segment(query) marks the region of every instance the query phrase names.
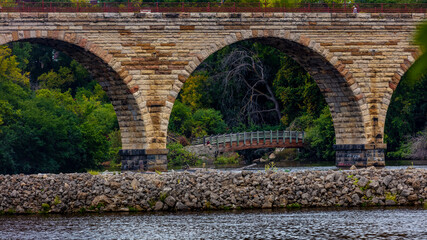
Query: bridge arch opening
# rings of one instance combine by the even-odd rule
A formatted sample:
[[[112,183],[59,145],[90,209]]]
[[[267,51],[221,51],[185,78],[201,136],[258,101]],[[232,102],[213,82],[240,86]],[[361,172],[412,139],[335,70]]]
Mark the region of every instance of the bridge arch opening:
[[[388,95],[384,97],[387,101],[383,101],[383,107],[386,113],[382,115],[384,124],[382,129],[384,134],[384,141],[387,145],[386,161],[398,161],[399,164],[402,164],[401,160],[411,160],[405,164],[414,164],[421,163],[427,159],[427,98],[425,94],[427,91],[427,75],[412,68],[412,63],[405,59],[404,67],[398,71],[403,77],[395,77],[400,75],[396,74],[389,86],[393,91]]]
[[[123,73],[114,69],[113,62],[101,54],[102,50],[94,45],[89,49],[77,44],[68,41],[52,38],[43,38],[36,37],[32,38],[24,38],[14,41],[5,42],[6,44],[19,43],[28,43],[46,46],[58,52],[64,53],[84,67],[89,72],[92,79],[97,81],[105,92],[114,109],[118,121],[120,138],[124,150],[120,150],[126,154],[126,149],[144,149],[144,127],[143,120],[141,116],[140,108],[132,91],[124,80]],[[85,42],[87,47],[90,44],[85,40],[81,38],[80,42]],[[136,168],[141,168],[138,165]]]
[[[199,57],[194,60],[194,64],[190,64],[187,70],[193,73],[199,70],[202,63],[210,56],[220,50],[233,44],[238,44],[244,42],[253,42],[274,48],[278,50],[295,61],[307,71],[314,80],[327,103],[332,116],[337,146],[344,146],[348,144],[366,144],[366,140],[363,123],[363,116],[361,110],[357,101],[364,101],[355,95],[360,91],[354,81],[349,83],[348,80],[351,79],[351,75],[343,75],[345,64],[335,62],[335,66],[320,53],[319,45],[308,41],[305,45],[294,40],[281,37],[249,37],[249,38],[237,41],[234,39],[231,44],[225,44],[215,48],[209,45],[209,49],[204,49],[195,55]],[[181,89],[185,81],[176,83],[177,88]]]

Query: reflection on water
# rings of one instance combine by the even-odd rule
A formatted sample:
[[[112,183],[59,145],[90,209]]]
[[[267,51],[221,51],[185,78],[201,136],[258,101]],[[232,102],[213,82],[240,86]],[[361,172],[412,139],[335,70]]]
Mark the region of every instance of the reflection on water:
[[[336,209],[278,210],[237,211],[219,212],[173,213],[135,214],[107,214],[24,216],[0,216],[0,239],[7,239],[421,239],[427,239],[427,210],[412,208],[389,208],[371,209]]]
[[[335,166],[289,166],[285,167],[278,165],[277,166],[277,170],[280,171],[292,172],[305,171],[309,170],[310,171],[323,171],[334,170],[338,170],[340,169]],[[384,169],[406,169],[409,167],[427,169],[427,165],[418,165],[410,166],[404,165],[406,166],[385,166]],[[259,166],[249,168],[244,170],[257,171],[263,171],[265,170],[264,165],[257,165]],[[219,170],[232,171],[241,171],[235,168],[224,168]]]

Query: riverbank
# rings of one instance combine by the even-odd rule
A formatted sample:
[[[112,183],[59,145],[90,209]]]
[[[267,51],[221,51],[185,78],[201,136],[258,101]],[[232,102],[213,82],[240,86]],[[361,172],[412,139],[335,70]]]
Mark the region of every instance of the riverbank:
[[[424,199],[427,199],[427,169],[405,169],[393,170],[369,168],[345,171],[304,171],[298,172],[264,171],[254,172],[250,171],[234,172],[217,171],[173,172],[158,174],[149,174],[128,172],[120,174],[92,175],[85,173],[62,174],[14,175],[0,175],[0,212],[5,213],[37,213],[88,212],[165,211],[197,210],[210,209],[239,209],[295,207],[375,206],[404,205],[408,206],[424,204]]]

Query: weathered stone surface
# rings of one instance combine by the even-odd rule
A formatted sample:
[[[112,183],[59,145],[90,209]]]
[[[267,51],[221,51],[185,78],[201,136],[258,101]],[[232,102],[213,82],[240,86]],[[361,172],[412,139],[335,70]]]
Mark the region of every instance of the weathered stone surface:
[[[110,204],[111,202],[111,201],[108,197],[104,195],[99,195],[101,196],[97,196],[92,200],[91,205],[92,206],[98,206],[100,204]]]
[[[177,210],[186,210],[189,208],[181,202],[179,202],[181,201],[177,202],[176,207]]]
[[[389,176],[384,177],[383,182],[385,186],[388,186],[392,180],[392,176],[388,175]]]
[[[417,24],[425,18],[425,14],[406,15],[388,13],[387,20],[377,14],[350,15],[329,13],[279,14],[260,15],[247,14],[223,13],[213,21],[211,16],[201,14],[153,13],[136,13],[132,15],[121,13],[108,14],[88,13],[45,13],[43,18],[38,14],[30,15],[21,13],[13,14],[2,12],[0,17],[4,23],[0,27],[0,44],[16,41],[25,41],[44,44],[66,53],[86,67],[106,91],[116,111],[121,131],[123,150],[144,150],[144,154],[123,154],[123,166],[129,168],[166,170],[166,159],[159,156],[165,155],[168,122],[174,101],[187,78],[209,55],[226,46],[238,41],[251,39],[277,48],[300,63],[313,77],[328,103],[334,123],[337,146],[364,145],[364,150],[348,150],[342,149],[337,151],[337,164],[348,167],[354,164],[362,166],[383,166],[385,144],[383,142],[385,118],[390,99],[402,76],[419,55],[419,49],[412,44],[412,37]]]
[[[358,182],[358,186],[363,187],[365,187],[368,183],[369,180],[365,177],[361,177]]]
[[[170,207],[174,207],[176,202],[175,198],[171,196],[169,196],[165,199],[165,203]]]
[[[162,210],[164,205],[163,202],[159,201],[157,201],[154,207],[154,210],[157,211]]]
[[[363,170],[337,171],[269,172],[256,172],[244,171],[240,172],[198,171],[194,173],[182,172],[171,172],[159,174],[130,173],[93,175],[87,174],[0,175],[0,212],[41,212],[43,204],[47,204],[51,207],[49,212],[78,212],[84,209],[88,211],[128,211],[132,210],[147,211],[219,209],[230,208],[271,208],[298,205],[305,207],[360,206],[393,205],[420,205],[427,197],[427,173],[426,169],[394,170],[379,169],[373,170],[361,169]],[[418,182],[421,187],[416,189],[411,187],[410,182]],[[136,182],[140,183],[138,187],[134,187]]]

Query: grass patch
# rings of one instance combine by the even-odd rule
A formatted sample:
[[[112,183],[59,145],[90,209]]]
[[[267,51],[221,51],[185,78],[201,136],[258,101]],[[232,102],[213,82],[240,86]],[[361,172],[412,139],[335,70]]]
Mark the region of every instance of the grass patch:
[[[240,157],[238,153],[230,153],[219,156],[214,160],[214,164],[217,165],[223,165],[238,164],[240,159]]]
[[[56,196],[54,200],[53,205],[55,206],[61,203],[61,201],[59,197],[60,196]]]
[[[135,207],[130,206],[128,207],[129,211],[130,212],[138,212],[137,208]]]
[[[89,207],[89,210],[93,211],[96,210],[99,212],[101,209],[101,208],[105,206],[105,204],[103,203],[99,203],[95,206],[93,205]]]
[[[298,203],[291,203],[293,204],[289,204],[285,207],[289,209],[301,208],[301,205]]]
[[[93,170],[89,170],[86,172],[92,175],[99,175],[99,171]]]
[[[166,193],[161,193],[159,199],[161,202],[165,202],[164,201],[168,196],[168,194]]]
[[[155,206],[156,202],[156,200],[154,199],[150,199],[148,202],[148,203],[151,208]]]
[[[11,208],[9,209],[4,212],[3,213],[3,214],[10,215],[17,213],[15,212],[17,211],[13,208]]]
[[[391,200],[395,202],[396,202],[396,200],[397,194],[393,194],[389,192],[386,192],[385,195],[385,199],[387,200]]]

